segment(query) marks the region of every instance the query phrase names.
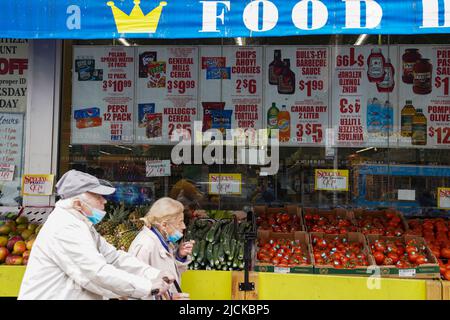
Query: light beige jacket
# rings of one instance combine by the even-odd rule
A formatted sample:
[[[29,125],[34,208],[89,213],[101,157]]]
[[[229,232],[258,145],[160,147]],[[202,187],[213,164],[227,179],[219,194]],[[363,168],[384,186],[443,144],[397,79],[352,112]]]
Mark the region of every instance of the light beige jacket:
[[[171,272],[181,287],[181,274],[186,271],[188,266],[191,261],[191,257],[189,256],[184,260],[178,258],[176,253],[178,248],[166,242],[158,231],[155,232],[147,227],[144,227],[132,243],[128,251],[132,255],[136,257],[141,261],[146,263],[152,267],[164,271]],[[177,292],[176,288],[172,285],[170,292],[173,293]]]

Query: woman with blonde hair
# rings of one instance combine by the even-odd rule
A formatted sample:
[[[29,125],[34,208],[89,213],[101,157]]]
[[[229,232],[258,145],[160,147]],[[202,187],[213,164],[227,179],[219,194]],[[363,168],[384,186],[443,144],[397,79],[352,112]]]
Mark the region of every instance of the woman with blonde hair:
[[[141,231],[132,243],[128,252],[136,257],[140,260],[155,268],[169,272],[173,275],[178,283],[180,283],[181,275],[186,270],[188,265],[191,261],[191,257],[194,241],[185,242],[177,244],[183,236],[183,232],[186,227],[184,223],[184,206],[178,201],[167,197],[159,199],[155,202],[143,219],[145,224]],[[188,299],[188,294],[179,294],[173,284],[167,294],[173,299]]]

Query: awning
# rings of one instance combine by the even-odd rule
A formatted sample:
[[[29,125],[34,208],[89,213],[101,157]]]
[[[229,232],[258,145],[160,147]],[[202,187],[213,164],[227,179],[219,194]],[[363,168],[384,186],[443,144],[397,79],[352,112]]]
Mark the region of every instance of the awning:
[[[322,34],[403,34],[448,33],[450,29],[450,0],[269,0],[164,0],[68,0],[1,0],[0,21],[0,37],[11,38],[95,39],[108,38],[202,38],[315,35]]]

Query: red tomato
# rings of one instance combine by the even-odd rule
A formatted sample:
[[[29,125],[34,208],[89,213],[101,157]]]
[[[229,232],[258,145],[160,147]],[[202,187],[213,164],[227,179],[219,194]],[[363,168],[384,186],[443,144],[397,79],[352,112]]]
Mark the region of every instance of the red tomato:
[[[416,253],[418,252],[412,252],[408,254],[408,258],[411,263],[416,263],[417,259],[420,256]]]
[[[416,263],[419,265],[423,264],[428,263],[428,259],[424,256],[422,255],[418,255],[417,260],[416,258]]]
[[[376,261],[377,265],[379,265],[383,264],[383,263],[385,259],[385,257],[383,253],[379,251],[378,251],[374,253],[374,257]]]
[[[440,254],[443,258],[450,259],[450,248],[442,248]]]
[[[399,256],[395,253],[390,253],[386,256],[392,260],[392,264],[396,264],[399,260]]]

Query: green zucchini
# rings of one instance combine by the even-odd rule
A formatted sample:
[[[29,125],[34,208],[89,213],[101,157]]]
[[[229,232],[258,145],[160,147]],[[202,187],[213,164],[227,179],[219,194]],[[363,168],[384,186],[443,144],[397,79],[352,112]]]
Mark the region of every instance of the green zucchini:
[[[222,263],[225,261],[225,256],[224,247],[223,243],[219,243],[218,245],[219,247],[218,254],[218,258],[221,264]]]
[[[199,253],[200,249],[201,241],[200,243],[196,242],[193,248],[192,253],[193,257],[197,257]]]
[[[210,242],[208,242],[206,249],[206,260],[211,264],[213,264],[213,244]]]
[[[238,243],[237,242],[235,239],[232,239],[231,242],[230,255],[228,256],[228,260],[230,261],[234,261],[233,260],[236,254],[237,248]]]
[[[238,257],[239,260],[243,260],[244,256],[244,244],[242,241],[239,246],[239,250]]]
[[[218,266],[220,264],[219,255],[219,250],[220,244],[214,244],[213,247],[213,262],[215,266]]]
[[[214,242],[215,237],[217,230],[218,226],[219,228],[219,223],[216,222],[209,230],[206,234],[206,240],[211,243]]]

